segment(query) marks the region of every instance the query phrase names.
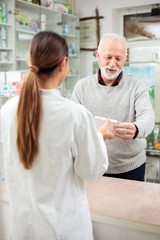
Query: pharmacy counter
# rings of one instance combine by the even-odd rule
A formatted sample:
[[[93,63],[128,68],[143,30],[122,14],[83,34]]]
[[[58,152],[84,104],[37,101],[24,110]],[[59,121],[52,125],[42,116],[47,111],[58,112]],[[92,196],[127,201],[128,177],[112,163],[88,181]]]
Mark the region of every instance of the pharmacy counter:
[[[86,187],[88,198],[91,215],[92,216],[93,228],[95,240],[104,240],[108,239],[115,240],[159,240],[160,238],[160,185],[155,183],[150,183],[134,181],[112,178],[102,177],[101,179],[89,182],[86,182]]]
[[[119,179],[102,177],[98,180],[86,182],[86,187],[89,204],[93,225],[94,236],[94,240],[160,240],[160,184],[125,180]],[[2,202],[4,217],[4,227],[3,225],[4,232],[4,236],[3,240],[8,240],[9,224],[9,204],[6,189],[5,180],[2,184]]]

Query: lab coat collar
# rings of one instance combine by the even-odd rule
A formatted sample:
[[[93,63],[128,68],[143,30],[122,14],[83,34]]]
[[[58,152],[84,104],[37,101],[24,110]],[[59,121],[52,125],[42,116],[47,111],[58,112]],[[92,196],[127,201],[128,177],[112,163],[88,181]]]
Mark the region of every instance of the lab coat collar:
[[[60,95],[60,93],[59,89],[40,89],[40,92],[44,95],[54,95],[52,94],[56,95],[54,94],[59,95]]]

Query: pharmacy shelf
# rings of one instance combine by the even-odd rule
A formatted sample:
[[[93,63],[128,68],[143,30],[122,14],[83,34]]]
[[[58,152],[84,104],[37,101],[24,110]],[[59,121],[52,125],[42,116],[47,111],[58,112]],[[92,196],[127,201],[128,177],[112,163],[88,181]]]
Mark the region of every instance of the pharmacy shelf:
[[[74,73],[76,74],[66,76],[67,84],[67,90],[73,90],[74,86],[79,79],[80,55],[79,54],[80,50],[79,21],[79,17],[74,15],[60,12],[54,9],[48,8],[44,6],[35,4],[28,1],[22,0],[5,0],[7,12],[7,23],[0,23],[0,28],[4,27],[6,30],[7,48],[0,46],[0,51],[6,51],[6,55],[8,52],[8,62],[1,59],[0,64],[2,71],[19,71],[23,69],[27,66],[25,57],[28,53],[29,46],[30,42],[35,35],[40,31],[39,27],[43,29],[56,32],[65,38],[68,46],[74,45],[74,51],[70,51],[71,54],[68,56],[70,68],[76,70],[69,73]],[[21,15],[33,17],[37,21],[38,19],[38,29],[34,30],[38,32],[30,31],[34,29],[26,28],[27,23],[25,16],[22,22],[18,17],[16,19],[17,14],[21,16]],[[63,35],[63,25],[67,25],[70,31],[66,34],[65,32]],[[39,26],[40,22],[42,23],[42,18],[44,14],[45,20],[45,26]],[[61,92],[63,95],[63,91],[65,84],[65,82],[61,88]],[[23,21],[24,27],[22,26]]]
[[[74,15],[65,13],[61,13],[63,17],[67,17],[68,19],[68,17],[74,19],[79,19],[79,17]]]
[[[71,54],[67,56],[70,58],[76,58],[80,57],[76,54]]]
[[[78,36],[77,35],[67,34],[62,33],[62,36],[70,38],[78,38]]]
[[[38,10],[37,9],[42,12],[42,10],[44,14],[45,10],[47,12],[54,12],[55,14],[59,14],[61,13],[54,10],[55,9],[48,8],[44,6],[35,4],[33,3],[27,2],[20,0],[16,0],[16,3],[17,7],[23,8],[26,7],[29,11],[33,11],[34,9]]]
[[[152,149],[146,149],[146,153],[149,155],[155,155],[160,156],[160,150]],[[160,158],[159,159],[160,161]]]
[[[16,32],[29,34],[34,35],[38,33],[36,32],[29,31],[18,29],[16,29]]]
[[[13,62],[7,61],[0,61],[0,64],[7,65],[15,64]]]
[[[25,61],[26,63],[27,59],[23,58],[17,58],[16,61],[20,61],[24,62]]]
[[[13,25],[11,24],[0,22],[0,26],[11,27],[13,27]]]
[[[0,51],[12,51],[14,50],[10,48],[6,48],[0,47]]]
[[[30,11],[33,11],[33,9],[39,9],[39,11],[44,11],[42,12],[46,11],[46,12],[48,11],[53,12],[59,14],[63,14],[61,15],[68,18],[78,19],[78,16],[72,15],[73,14],[62,13],[57,11],[53,8],[48,8],[44,6],[35,4],[33,3],[28,2],[21,0],[16,0],[16,3],[18,7],[22,7],[22,9],[25,5]]]
[[[79,75],[68,75],[65,77],[79,77]]]

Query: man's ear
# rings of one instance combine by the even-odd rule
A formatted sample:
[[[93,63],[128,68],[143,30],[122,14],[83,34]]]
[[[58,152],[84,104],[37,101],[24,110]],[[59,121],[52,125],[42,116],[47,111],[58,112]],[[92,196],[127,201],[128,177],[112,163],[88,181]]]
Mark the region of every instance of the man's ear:
[[[65,56],[61,62],[59,66],[60,66],[60,71],[64,71],[63,70],[67,63],[68,59],[66,56]]]
[[[97,49],[95,52],[98,62],[99,60],[99,53]]]

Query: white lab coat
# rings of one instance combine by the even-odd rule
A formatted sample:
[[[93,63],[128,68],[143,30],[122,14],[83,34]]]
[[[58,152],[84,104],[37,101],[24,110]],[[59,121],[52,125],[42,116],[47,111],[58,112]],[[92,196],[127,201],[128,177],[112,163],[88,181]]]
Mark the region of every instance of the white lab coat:
[[[90,180],[100,177],[107,170],[108,164],[108,159],[104,142],[101,134],[97,134],[93,118],[89,112],[82,106],[61,97],[57,89],[51,90],[41,90],[43,101],[43,114],[39,139],[39,151],[36,157],[31,170],[27,170],[20,164],[16,147],[16,122],[15,124],[17,106],[19,98],[17,97],[10,100],[2,107],[1,111],[0,126],[1,130],[0,135],[0,139],[3,144],[4,161],[10,205],[11,217],[11,235],[13,240],[89,240],[93,239],[91,221],[83,179]]]

